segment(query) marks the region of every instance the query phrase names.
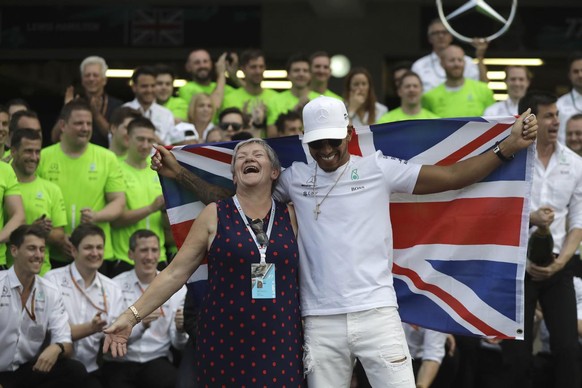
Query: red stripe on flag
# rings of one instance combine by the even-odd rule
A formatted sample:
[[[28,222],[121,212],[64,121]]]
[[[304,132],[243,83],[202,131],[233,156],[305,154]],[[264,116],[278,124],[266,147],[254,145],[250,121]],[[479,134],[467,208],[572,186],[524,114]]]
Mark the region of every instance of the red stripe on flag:
[[[394,249],[404,249],[420,244],[480,245],[485,244],[490,244],[519,247],[520,243],[520,235],[514,231],[520,231],[524,198],[515,197],[506,198],[467,198],[444,202],[392,203],[390,209],[393,231]]]
[[[504,124],[498,123],[488,130],[483,134],[440,161],[435,165],[449,165],[453,164],[457,162],[471,153],[503,132],[509,127],[514,124]]]
[[[188,234],[192,224],[195,220],[189,220],[180,223],[172,224],[171,226],[171,230],[175,240],[177,247],[180,248],[185,240]]]
[[[349,154],[358,156],[362,156],[362,152],[360,147],[359,144],[359,137],[355,129],[352,132],[352,136],[350,141],[348,145],[348,150]]]
[[[212,149],[204,147],[194,147],[192,148],[184,149],[184,151],[197,154],[198,155],[213,159],[214,160],[229,164],[230,166],[232,159],[232,155]]]
[[[433,294],[450,306],[457,314],[487,336],[494,336],[497,338],[511,338],[503,333],[498,331],[470,312],[460,301],[438,286],[424,282],[417,273],[410,269],[402,267],[393,262],[393,266],[392,270],[394,274],[409,278],[418,289],[426,291]]]

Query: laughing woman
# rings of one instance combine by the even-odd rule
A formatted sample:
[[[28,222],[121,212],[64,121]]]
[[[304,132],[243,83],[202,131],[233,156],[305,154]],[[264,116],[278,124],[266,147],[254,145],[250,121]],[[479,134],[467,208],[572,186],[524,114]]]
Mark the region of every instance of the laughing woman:
[[[199,386],[304,386],[302,358],[303,339],[299,303],[298,274],[298,252],[296,240],[296,225],[294,212],[284,204],[274,201],[271,196],[272,189],[280,174],[280,163],[273,149],[262,139],[250,139],[236,145],[231,166],[236,193],[233,197],[210,204],[196,218],[183,245],[169,266],[157,276],[152,284],[137,301],[106,330],[104,351],[110,350],[114,358],[126,354],[126,343],[133,327],[157,308],[184,284],[207,256],[208,265],[208,290],[202,301],[196,341],[196,378]]]

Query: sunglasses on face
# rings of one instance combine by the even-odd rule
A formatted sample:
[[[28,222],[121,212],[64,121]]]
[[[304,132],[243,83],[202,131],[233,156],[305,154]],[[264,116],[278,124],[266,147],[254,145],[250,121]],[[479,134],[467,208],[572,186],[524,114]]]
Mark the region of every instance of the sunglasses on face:
[[[253,219],[250,224],[251,228],[255,234],[258,243],[263,246],[267,245],[268,241],[268,238],[263,228],[264,228],[264,224],[262,220],[260,219]]]
[[[323,148],[324,147],[324,143],[327,143],[330,147],[335,148],[339,147],[342,143],[344,139],[323,139],[321,140],[314,141],[308,143],[308,146],[313,149],[318,150]]]
[[[238,131],[242,128],[242,124],[238,123],[227,122],[223,122],[218,124],[221,129],[224,130],[228,130],[229,127],[232,127],[233,131]]]

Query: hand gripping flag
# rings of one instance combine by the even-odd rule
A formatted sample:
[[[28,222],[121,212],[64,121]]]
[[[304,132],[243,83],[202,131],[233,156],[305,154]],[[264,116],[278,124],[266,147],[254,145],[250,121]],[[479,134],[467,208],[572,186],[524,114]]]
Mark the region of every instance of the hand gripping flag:
[[[513,161],[504,164],[483,180],[463,189],[428,195],[392,194],[390,207],[394,243],[393,272],[400,313],[403,321],[438,331],[464,335],[523,339],[523,313],[524,281],[529,218],[529,201],[533,163],[533,146],[528,151],[519,153]],[[366,156],[380,149],[384,154],[421,164],[448,165],[488,151],[509,134],[515,117],[465,118],[403,121],[357,128],[349,145],[350,154]],[[233,189],[230,162],[236,142],[220,143],[189,145],[170,148],[181,164],[208,182]],[[170,179],[162,178],[162,185],[171,226],[178,247],[182,244],[193,221],[205,205]],[[308,149],[297,136],[267,139],[279,156],[283,168],[289,167],[293,161],[312,161]],[[199,298],[205,293],[207,269],[204,263],[190,279]]]

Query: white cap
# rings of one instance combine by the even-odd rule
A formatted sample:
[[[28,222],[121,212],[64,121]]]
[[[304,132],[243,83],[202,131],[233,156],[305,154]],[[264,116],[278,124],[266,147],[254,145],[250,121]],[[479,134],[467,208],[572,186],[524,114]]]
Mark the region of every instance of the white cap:
[[[344,103],[340,100],[336,98],[321,95],[307,103],[303,109],[303,118],[304,134],[302,140],[303,144],[323,139],[344,139],[347,135],[347,127],[349,124],[348,114]]]
[[[181,122],[175,125],[174,130],[171,136],[171,143],[174,144],[194,140],[198,140],[199,137],[194,125],[190,123],[186,122]]]

